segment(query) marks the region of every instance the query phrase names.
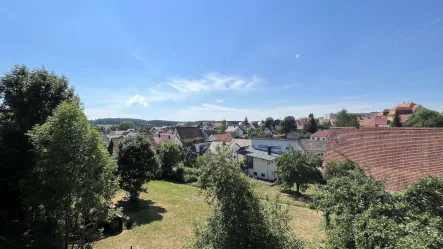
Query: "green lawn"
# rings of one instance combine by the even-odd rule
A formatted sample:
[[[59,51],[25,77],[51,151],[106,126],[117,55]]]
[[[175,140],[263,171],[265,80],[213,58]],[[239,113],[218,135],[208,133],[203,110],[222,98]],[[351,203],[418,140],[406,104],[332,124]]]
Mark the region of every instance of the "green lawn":
[[[181,248],[193,235],[193,223],[202,221],[209,215],[210,211],[209,207],[199,189],[190,185],[173,183],[164,181],[153,181],[148,184],[148,193],[141,193],[141,202],[139,208],[130,208],[124,204],[124,212],[130,216],[137,224],[131,229],[115,236],[109,237],[96,243],[93,248],[131,248]],[[305,207],[300,207],[298,203],[292,200],[289,195],[282,195],[282,200],[296,203],[296,205],[289,205],[288,208],[293,219],[291,224],[296,235],[307,240],[320,239],[324,238],[324,233],[320,226],[322,214],[318,212]],[[258,183],[256,187],[258,191],[273,197],[278,192],[277,188]],[[115,198],[116,203],[124,196],[124,192],[119,192]]]

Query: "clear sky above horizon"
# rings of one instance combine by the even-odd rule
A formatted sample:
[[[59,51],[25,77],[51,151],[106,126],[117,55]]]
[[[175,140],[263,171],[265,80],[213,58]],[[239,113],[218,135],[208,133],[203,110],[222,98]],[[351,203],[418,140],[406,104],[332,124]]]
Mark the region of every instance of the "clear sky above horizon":
[[[437,1],[193,1],[173,1],[169,0],[149,1],[50,1],[46,0],[34,1],[7,0],[0,3],[0,32],[0,74],[8,72],[14,64],[25,64],[32,68],[44,66],[60,75],[65,75],[82,99],[89,119],[112,117],[177,120],[241,120],[246,116],[251,120],[260,120],[270,116],[277,118],[288,116],[302,117],[312,113],[319,116],[345,108],[352,112],[379,111],[405,101],[411,101],[432,109],[443,111],[443,1]]]

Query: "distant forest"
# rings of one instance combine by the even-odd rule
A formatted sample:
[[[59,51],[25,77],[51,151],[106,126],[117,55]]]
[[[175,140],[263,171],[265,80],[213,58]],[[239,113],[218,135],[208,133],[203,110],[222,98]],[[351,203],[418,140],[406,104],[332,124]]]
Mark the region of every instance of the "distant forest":
[[[133,122],[135,127],[144,126],[174,126],[178,123],[183,123],[190,124],[188,123],[197,124],[201,122],[202,121],[196,121],[186,122],[178,121],[156,120],[148,120],[129,118],[102,118],[104,119],[89,120],[89,123],[93,125],[115,125],[117,126],[124,121],[128,121]],[[238,124],[239,121],[226,121],[232,124]],[[210,122],[215,123],[222,122],[220,121],[215,121],[211,120]]]
[[[138,127],[141,126],[174,126],[179,122],[175,121],[157,120],[145,120],[141,119],[125,118],[102,118],[104,119],[89,120],[90,124],[95,125],[116,125],[116,126],[125,121],[129,121],[134,123],[134,126]]]

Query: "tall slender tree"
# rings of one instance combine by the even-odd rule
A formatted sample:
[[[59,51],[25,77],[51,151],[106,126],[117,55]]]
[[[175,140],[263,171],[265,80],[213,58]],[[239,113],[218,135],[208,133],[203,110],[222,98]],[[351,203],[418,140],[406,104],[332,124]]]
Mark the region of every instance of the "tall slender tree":
[[[395,115],[391,123],[391,127],[401,127],[402,125],[399,114],[398,110],[397,112],[396,110]]]

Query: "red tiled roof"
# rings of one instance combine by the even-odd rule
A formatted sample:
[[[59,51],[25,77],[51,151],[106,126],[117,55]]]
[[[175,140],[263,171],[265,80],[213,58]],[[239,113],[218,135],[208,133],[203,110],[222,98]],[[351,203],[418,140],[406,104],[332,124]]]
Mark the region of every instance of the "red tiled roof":
[[[356,162],[361,166],[367,166],[374,177],[380,179],[384,176],[388,176],[389,180],[386,186],[387,190],[396,191],[403,189],[405,186],[428,174],[436,174],[443,175],[443,128],[362,128],[358,129],[354,128],[331,128],[328,138],[328,148],[325,159],[325,163],[332,160],[342,160],[346,158]]]
[[[397,105],[390,109],[389,114],[390,115],[394,115],[397,110],[410,110],[412,111],[417,104],[416,104],[412,102],[405,102],[407,103],[402,103]]]
[[[170,134],[154,134],[150,139],[151,145],[155,147],[156,149],[159,146],[163,143],[169,141],[173,141],[176,135]]]
[[[400,121],[402,122],[407,121],[412,114],[400,114],[399,117],[400,117]]]
[[[213,134],[212,136],[216,139],[213,141],[218,141],[231,142],[232,140],[232,135],[230,134]]]
[[[296,124],[300,126],[304,126],[308,121],[308,118],[306,117],[302,118],[300,118],[296,120]]]
[[[320,130],[311,135],[313,137],[327,137],[329,133],[329,130]]]

